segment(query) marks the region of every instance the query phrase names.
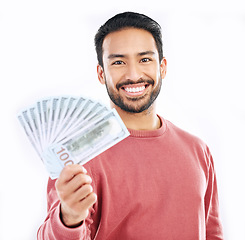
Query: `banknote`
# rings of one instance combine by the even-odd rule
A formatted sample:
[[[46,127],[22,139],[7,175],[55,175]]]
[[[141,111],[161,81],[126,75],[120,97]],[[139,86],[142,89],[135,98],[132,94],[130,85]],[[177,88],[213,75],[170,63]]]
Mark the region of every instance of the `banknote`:
[[[79,164],[83,165],[119,142],[129,136],[129,132],[115,109],[110,109],[102,103],[82,96],[77,97],[71,96],[56,96],[58,97],[45,98],[38,101],[34,104],[20,111],[17,117],[29,140],[43,162],[52,179],[58,178],[64,166],[71,164]]]

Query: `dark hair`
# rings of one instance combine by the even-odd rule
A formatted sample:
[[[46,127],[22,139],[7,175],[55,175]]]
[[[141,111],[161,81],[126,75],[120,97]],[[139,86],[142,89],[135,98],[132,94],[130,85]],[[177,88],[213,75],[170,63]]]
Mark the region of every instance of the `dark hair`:
[[[159,61],[161,61],[163,57],[161,28],[160,26],[157,22],[145,15],[133,12],[125,12],[116,15],[108,20],[105,24],[101,26],[96,34],[94,39],[95,43],[96,50],[98,62],[103,68],[103,61],[102,57],[103,53],[102,45],[105,38],[109,33],[113,32],[118,31],[125,28],[136,28],[145,30],[151,33],[155,40],[157,49],[159,54]]]

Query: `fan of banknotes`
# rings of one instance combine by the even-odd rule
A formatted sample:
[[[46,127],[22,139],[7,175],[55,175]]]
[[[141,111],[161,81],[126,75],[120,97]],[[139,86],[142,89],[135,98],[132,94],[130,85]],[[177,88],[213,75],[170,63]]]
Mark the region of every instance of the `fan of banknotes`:
[[[104,105],[97,101],[92,100],[85,97],[60,96],[40,100],[33,105],[23,110],[18,114],[18,118],[25,132],[33,146],[42,160],[52,179],[57,178],[65,165],[72,164],[84,164],[125,138],[130,135],[128,131],[115,109],[109,109]]]

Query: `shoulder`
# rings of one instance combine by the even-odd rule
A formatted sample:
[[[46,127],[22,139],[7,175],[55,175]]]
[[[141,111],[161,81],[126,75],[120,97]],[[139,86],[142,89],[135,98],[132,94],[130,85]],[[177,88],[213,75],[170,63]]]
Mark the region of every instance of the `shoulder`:
[[[182,154],[187,155],[191,158],[196,160],[194,162],[198,163],[204,171],[207,178],[208,177],[208,173],[210,170],[214,171],[214,163],[212,155],[208,146],[202,139],[180,128],[171,122],[167,120],[163,120],[165,121],[167,126],[167,130],[168,140],[172,142],[172,145],[178,145],[177,149],[182,149]]]
[[[174,138],[178,138],[178,139],[187,143],[192,144],[201,145],[199,146],[205,147],[206,145],[206,144],[202,139],[195,135],[177,126],[168,120],[164,119],[164,120],[166,124],[166,128],[169,135]]]
[[[186,150],[186,151],[190,151],[200,158],[204,158],[207,165],[209,165],[212,161],[212,157],[208,146],[202,139],[195,135],[187,131],[180,128],[168,120],[164,120],[166,124],[167,132],[169,138],[178,145],[182,145]]]

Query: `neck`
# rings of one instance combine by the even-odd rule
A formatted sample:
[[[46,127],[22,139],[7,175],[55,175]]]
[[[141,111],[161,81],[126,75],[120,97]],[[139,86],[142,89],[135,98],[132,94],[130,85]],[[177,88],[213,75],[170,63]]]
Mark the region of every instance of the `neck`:
[[[161,127],[161,123],[156,113],[155,105],[153,102],[153,105],[148,109],[140,113],[133,113],[127,112],[123,110],[117,106],[113,104],[111,104],[112,107],[116,109],[121,118],[128,129],[137,130],[153,130],[157,129]]]

